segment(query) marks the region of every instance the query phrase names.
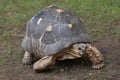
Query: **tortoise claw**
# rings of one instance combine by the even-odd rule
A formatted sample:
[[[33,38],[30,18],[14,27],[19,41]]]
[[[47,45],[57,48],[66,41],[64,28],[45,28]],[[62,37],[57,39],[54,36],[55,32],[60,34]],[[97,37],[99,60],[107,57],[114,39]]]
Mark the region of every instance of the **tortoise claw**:
[[[22,60],[23,65],[28,65],[32,64],[32,58],[30,57],[24,57]]]
[[[32,57],[30,53],[26,51],[22,60],[23,65],[28,65],[32,64]]]
[[[99,63],[101,64],[93,64],[92,67],[94,69],[101,69],[104,65],[104,63]]]

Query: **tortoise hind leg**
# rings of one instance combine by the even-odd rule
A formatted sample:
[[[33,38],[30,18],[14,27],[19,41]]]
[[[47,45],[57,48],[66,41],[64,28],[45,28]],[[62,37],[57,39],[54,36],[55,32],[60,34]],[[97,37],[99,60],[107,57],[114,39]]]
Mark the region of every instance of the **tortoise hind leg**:
[[[26,51],[22,60],[22,62],[24,65],[28,65],[32,64],[33,60],[33,58],[31,54],[30,53]]]
[[[33,68],[35,71],[42,71],[47,69],[51,66],[55,64],[55,58],[52,57],[54,56],[46,56],[40,59],[36,62],[34,63]]]
[[[97,69],[99,69],[103,67],[104,65],[104,58],[102,54],[101,54],[99,50],[89,44],[87,44],[87,48],[86,52],[88,55],[88,56],[92,63],[92,68]]]

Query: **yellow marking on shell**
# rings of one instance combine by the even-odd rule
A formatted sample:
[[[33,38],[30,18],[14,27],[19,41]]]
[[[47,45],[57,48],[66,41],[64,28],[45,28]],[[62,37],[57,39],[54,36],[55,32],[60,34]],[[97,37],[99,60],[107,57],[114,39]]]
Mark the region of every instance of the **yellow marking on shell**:
[[[69,29],[72,29],[73,28],[73,24],[68,24]]]
[[[34,18],[34,15],[31,19],[31,22]]]
[[[64,12],[64,10],[62,9],[57,9],[56,11],[59,13]]]
[[[79,18],[83,23],[84,21],[80,16]]]
[[[41,36],[39,39],[40,45],[42,44],[42,41],[44,34],[43,32]]]
[[[50,8],[54,6],[53,5],[50,5],[46,8]]]
[[[46,31],[52,31],[52,26],[51,25],[47,27]]]
[[[42,18],[39,18],[37,22],[37,25],[41,23],[40,22],[42,21]]]
[[[32,44],[33,52],[36,53],[35,46],[34,48],[34,44],[33,41],[34,43],[33,39],[34,40],[32,36],[31,37]]]

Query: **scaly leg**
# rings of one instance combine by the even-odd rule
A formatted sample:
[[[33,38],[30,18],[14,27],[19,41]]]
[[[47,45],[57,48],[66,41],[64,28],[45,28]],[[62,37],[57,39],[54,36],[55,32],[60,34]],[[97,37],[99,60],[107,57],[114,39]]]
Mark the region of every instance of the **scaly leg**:
[[[26,51],[22,60],[22,62],[24,65],[28,65],[32,64],[33,60],[33,58],[31,54],[30,53]]]
[[[40,59],[36,62],[34,63],[33,68],[35,71],[42,71],[47,69],[51,66],[55,64],[55,58],[52,57],[54,56],[46,56]]]
[[[103,67],[104,65],[104,58],[102,54],[101,54],[99,50],[89,44],[87,44],[87,47],[86,52],[88,55],[88,56],[92,63],[92,68],[97,69],[99,69]]]

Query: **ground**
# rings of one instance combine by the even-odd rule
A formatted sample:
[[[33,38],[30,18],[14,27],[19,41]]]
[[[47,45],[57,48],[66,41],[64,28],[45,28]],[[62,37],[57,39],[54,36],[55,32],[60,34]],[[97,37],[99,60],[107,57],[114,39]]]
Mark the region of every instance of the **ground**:
[[[0,0],[0,35],[1,33],[0,40],[0,80],[120,80],[120,28],[120,1],[118,0],[89,0],[90,1],[84,0],[56,0],[47,0],[45,3],[45,0],[34,0],[36,1],[30,0]],[[88,32],[92,38],[94,43],[93,44],[101,51],[105,58],[105,65],[102,69],[98,70],[95,70],[91,69],[91,67],[90,63],[86,62],[86,60],[79,59],[73,60],[57,61],[57,63],[53,68],[53,69],[43,72],[39,73],[34,72],[32,68],[32,65],[28,66],[23,66],[21,61],[24,53],[24,51],[21,47],[21,43],[23,38],[24,38],[25,33],[26,23],[31,17],[44,7],[49,6],[47,5],[54,4],[61,7],[64,7],[73,11],[77,13],[83,20]],[[70,5],[65,5],[68,4]]]

